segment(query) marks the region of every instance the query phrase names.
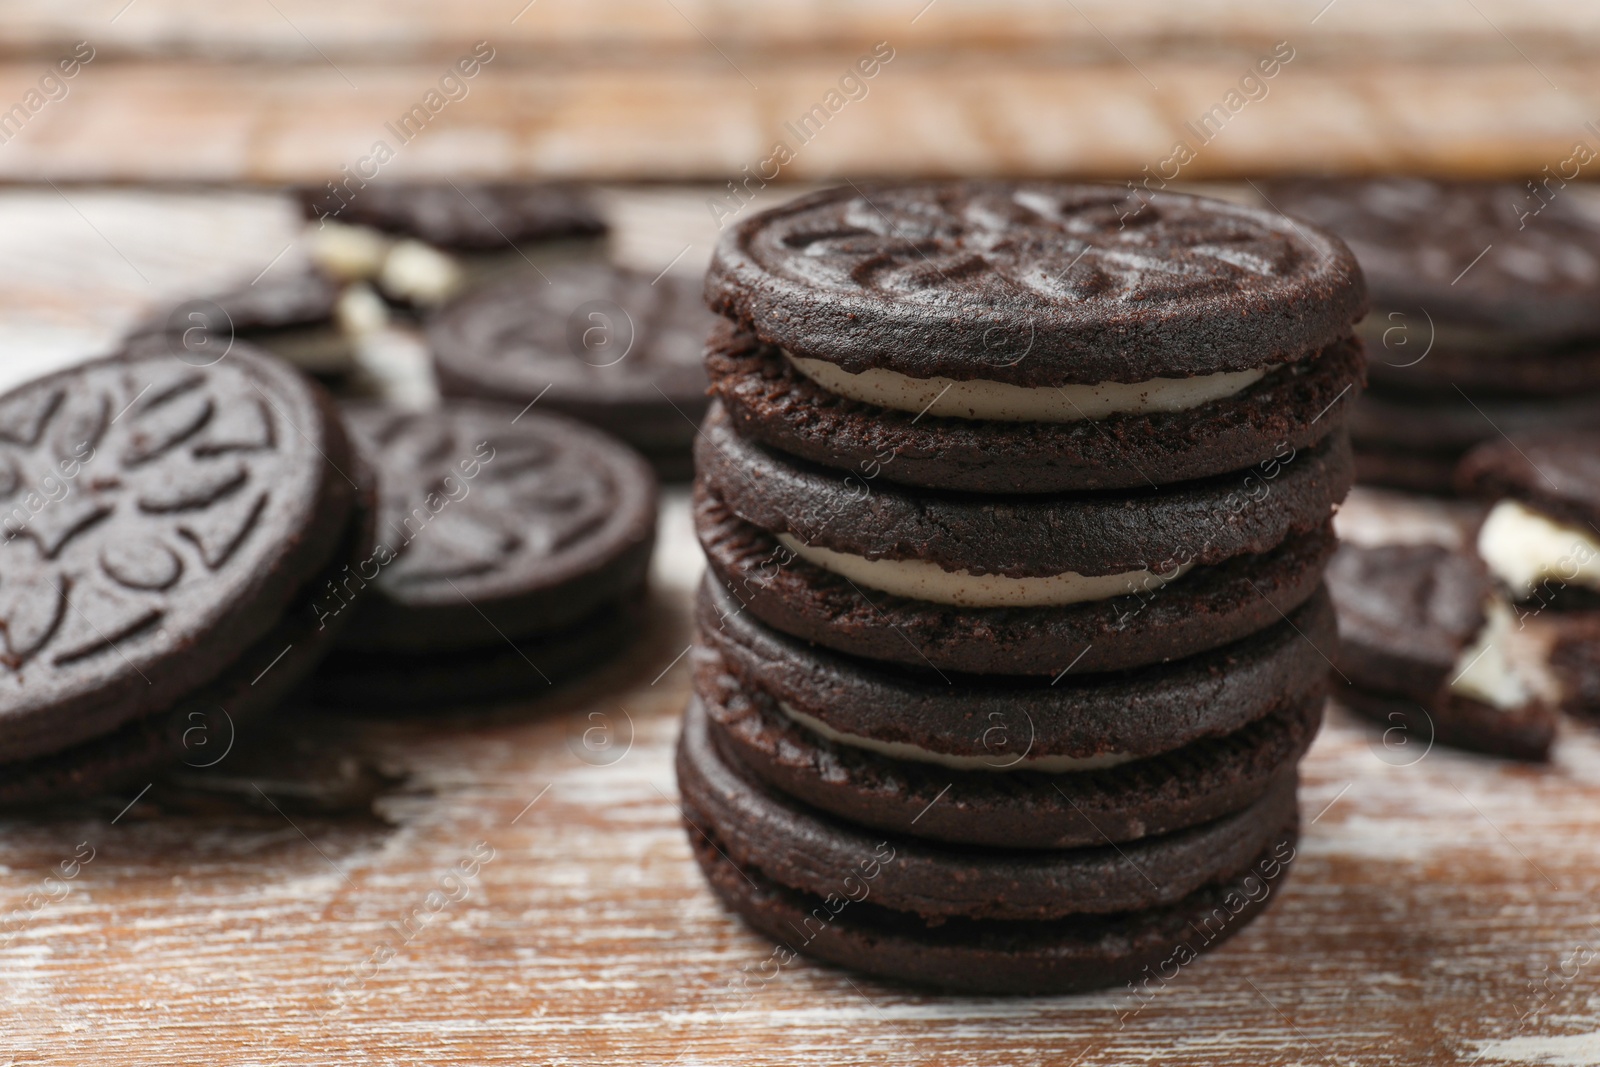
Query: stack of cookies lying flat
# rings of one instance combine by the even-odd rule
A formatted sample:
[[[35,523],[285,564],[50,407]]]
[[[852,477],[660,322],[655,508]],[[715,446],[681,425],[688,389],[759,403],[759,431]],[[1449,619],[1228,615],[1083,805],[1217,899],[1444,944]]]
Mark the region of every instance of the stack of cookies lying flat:
[[[696,451],[695,522],[711,566],[698,598],[694,685],[677,762],[684,812],[703,873],[726,904],[777,942],[781,961],[799,952],[888,977],[974,991],[1045,992],[1103,987],[1165,974],[1242,927],[1277,891],[1296,849],[1296,766],[1319,726],[1335,626],[1321,575],[1335,544],[1329,517],[1354,477],[1344,416],[1363,379],[1363,349],[1352,333],[1366,306],[1359,268],[1339,240],[1272,213],[1189,197],[1046,183],[967,183],[836,189],[746,220],[725,235],[709,271],[707,301],[724,316],[706,354],[714,401]]]

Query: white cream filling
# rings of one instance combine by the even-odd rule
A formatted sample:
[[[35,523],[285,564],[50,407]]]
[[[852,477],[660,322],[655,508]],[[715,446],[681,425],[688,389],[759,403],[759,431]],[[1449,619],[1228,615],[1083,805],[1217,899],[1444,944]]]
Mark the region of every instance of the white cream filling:
[[[804,728],[830,741],[874,752],[888,757],[935,764],[958,770],[999,771],[1020,770],[1056,773],[1093,770],[1120,765],[1137,758],[1126,754],[1110,753],[1089,757],[1048,756],[1025,756],[1021,758],[1001,752],[991,756],[961,756],[941,753],[908,743],[883,741],[835,730],[826,724],[780,700],[778,705],[785,715]]]
[[[1590,533],[1573,526],[1557,522],[1512,499],[1502,499],[1491,511],[1481,527],[1478,538],[1478,552],[1493,574],[1519,597],[1529,595],[1542,581],[1551,580],[1600,589],[1600,543]]]
[[[928,601],[972,608],[1057,606],[1104,599],[1156,589],[1186,573],[1194,564],[1184,564],[1161,576],[1145,569],[1100,576],[1086,576],[1072,571],[1048,576],[1016,578],[993,574],[976,574],[968,570],[948,571],[935,562],[922,560],[871,560],[862,556],[805,544],[789,533],[778,534],[777,539],[799,557],[823,569],[882,592]]]
[[[1502,711],[1512,711],[1536,702],[1559,704],[1561,696],[1560,684],[1548,667],[1549,645],[1539,634],[1525,630],[1518,624],[1511,606],[1497,596],[1486,603],[1486,621],[1472,645],[1464,650],[1458,658],[1453,679],[1449,687],[1452,693],[1487,704]]]
[[[942,377],[917,378],[877,367],[854,374],[826,361],[796,356],[785,351],[784,356],[800,373],[833,394],[887,408],[936,416],[1026,422],[1067,422],[1102,419],[1116,414],[1189,410],[1239,393],[1265,376],[1266,368],[1180,378],[1156,378],[1134,383],[1067,384],[1056,386],[1022,386],[991,380],[959,380]]]

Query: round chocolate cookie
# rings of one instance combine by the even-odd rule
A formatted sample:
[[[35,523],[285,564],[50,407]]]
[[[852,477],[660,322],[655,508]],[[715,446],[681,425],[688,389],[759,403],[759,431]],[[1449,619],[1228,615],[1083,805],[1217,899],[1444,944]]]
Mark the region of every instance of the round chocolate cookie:
[[[1525,503],[1537,511],[1600,538],[1600,428],[1600,422],[1591,422],[1584,430],[1545,429],[1513,432],[1513,436],[1488,442],[1465,456],[1456,474],[1456,487],[1463,493],[1491,498],[1512,497]]]
[[[1133,382],[1256,369],[1307,358],[1344,337],[1365,312],[1365,290],[1355,260],[1338,239],[1264,210],[1178,194],[1133,192],[1121,187],[1037,182],[948,182],[844,187],[822,191],[748,218],[720,240],[707,277],[707,302],[763,341],[854,373],[877,368],[917,378],[983,379],[1023,386]]]
[[[387,653],[437,653],[469,649],[505,650],[507,644],[563,630],[635,593],[645,582],[655,531],[656,481],[639,456],[601,432],[563,417],[486,403],[452,402],[433,412],[410,413],[359,404],[344,411],[356,440],[379,472],[379,544],[372,557],[326,590],[318,609],[331,616],[353,607],[359,616],[344,640],[350,649]]]
[[[1414,315],[1407,328],[1421,328],[1424,307],[1433,323],[1501,334],[1493,343],[1600,338],[1600,226],[1570,192],[1546,200],[1523,182],[1453,182],[1416,178],[1385,178],[1363,181],[1310,179],[1266,184],[1266,194],[1277,208],[1338,234],[1351,247],[1371,288],[1376,323],[1388,328],[1391,310]],[[1437,356],[1452,348],[1447,338]],[[1471,366],[1464,353],[1460,368]]]
[[[346,619],[321,620],[312,604],[325,585],[371,553],[376,512],[376,482],[357,456],[348,472],[362,489],[340,545],[320,572],[304,585],[277,624],[246,650],[214,680],[176,702],[171,709],[137,718],[106,734],[61,750],[8,763],[0,771],[0,807],[15,807],[82,798],[127,785],[170,767],[205,769],[221,766],[231,753],[239,730],[281,704],[315,670],[347,623]]]
[[[1265,715],[1228,734],[1202,738],[1157,756],[1088,769],[1059,772],[1005,769],[1005,760],[995,760],[995,769],[971,770],[890,756],[824,737],[801,725],[764,691],[747,687],[707,648],[694,653],[695,691],[688,716],[705,715],[714,741],[727,757],[783,793],[848,821],[920,838],[996,848],[1051,849],[1130,841],[1207,822],[1253,804],[1276,778],[1299,760],[1318,730],[1326,691],[1324,683],[1277,699]]]
[[[1326,596],[1316,596],[1285,620],[1224,648],[1163,666],[1110,674],[1067,674],[1052,680],[949,676],[948,682],[934,675],[842,655],[792,638],[756,622],[726,590],[707,579],[696,597],[697,638],[743,689],[760,692],[838,736],[875,741],[896,750],[905,745],[934,761],[947,757],[988,770],[1016,769],[1025,759],[1129,759],[1160,755],[1201,739],[1231,733],[1283,706],[1311,696],[1323,688],[1329,665],[1317,648],[1332,647],[1335,622]]]
[[[929,561],[947,570],[1020,578],[1072,574],[1102,576],[1149,569],[1162,574],[1181,564],[1210,566],[1240,555],[1266,553],[1289,536],[1321,528],[1353,483],[1353,462],[1345,434],[1336,434],[1307,450],[1287,450],[1264,468],[1163,488],[1109,495],[996,496],[918,491],[841,476],[837,471],[787,457],[735,433],[721,404],[714,404],[695,447],[697,472],[708,489],[742,520],[774,534],[789,534],[801,543],[869,559]]]
[[[15,762],[56,753],[107,735],[130,723],[164,713],[215,684],[230,692],[296,606],[304,606],[336,553],[349,553],[352,525],[362,520],[361,470],[328,399],[283,363],[238,344],[215,364],[195,368],[173,358],[158,341],[36,380],[0,398],[0,549],[12,562],[0,570],[0,624],[5,634],[0,674],[0,760]]]
[[[696,528],[712,573],[754,615],[780,631],[850,654],[937,672],[1055,676],[1069,668],[1081,673],[1121,669],[1162,662],[1217,648],[1275,623],[1308,599],[1320,585],[1322,568],[1337,544],[1330,521],[1304,534],[1292,534],[1265,554],[1238,556],[1212,566],[1197,567],[1164,585],[1146,583],[1133,593],[1051,606],[965,607],[867,589],[851,579],[808,561],[764,530],[740,519],[703,484],[697,484],[693,504]]]
[[[799,372],[777,349],[724,322],[714,331],[705,356],[713,395],[720,399],[737,431],[791,455],[850,472],[858,482],[881,480],[937,489],[991,493],[1050,493],[1119,488],[1145,488],[1265,465],[1325,438],[1342,427],[1362,384],[1365,360],[1359,340],[1341,339],[1306,359],[1274,370],[1236,394],[1186,410],[1119,414],[1067,422],[1018,422],[901,411],[837,396]]]
[[[873,884],[871,898],[880,906],[930,919],[958,917],[1007,920],[1049,920],[1077,914],[1110,914],[1171,904],[1203,886],[1237,875],[1296,820],[1295,771],[1290,767],[1250,806],[1188,829],[1117,846],[1021,851],[954,847],[898,835],[886,840],[894,855]],[[684,806],[703,815],[705,831],[719,839],[729,860],[741,867],[755,867],[780,884],[822,897],[837,889],[840,876],[874,853],[881,835],[805,807],[730,764],[712,743],[702,710],[687,718],[675,761]]]
[[[519,276],[469,292],[440,310],[427,330],[441,387],[447,395],[498,399],[563,412],[611,431],[647,454],[668,477],[689,474],[689,449],[706,406],[703,347],[715,318],[700,305],[696,285],[676,277],[651,278],[640,273],[594,263],[548,270],[549,278]]]
[[[340,285],[318,271],[307,270],[293,273],[270,272],[249,285],[209,296],[190,299],[150,318],[132,331],[130,339],[160,336],[172,357],[188,365],[202,367],[222,360],[236,340],[259,346],[316,375],[335,375],[349,369],[352,356],[351,342],[336,325],[335,314],[341,294]]]
[[[779,943],[776,959],[785,964],[799,953],[886,978],[971,993],[1035,995],[1086,991],[1129,983],[1150,970],[1182,966],[1243,928],[1262,910],[1282,881],[1296,854],[1297,829],[1289,828],[1240,875],[1201,889],[1170,906],[1107,916],[1078,916],[1053,921],[945,919],[931,922],[877,905],[870,897],[875,873],[883,870],[887,854],[868,853],[852,868],[839,872],[840,888],[822,897],[786,889],[757,868],[734,866],[699,811],[685,809],[691,847],[703,873],[719,898],[756,930]]]
[[[306,188],[296,191],[306,218],[313,220],[329,219],[419,238],[442,248],[464,251],[495,250],[522,242],[604,234],[606,226],[587,193],[576,187],[557,184],[462,182],[448,183],[370,183],[354,191],[337,192],[324,188]]]
[[[1346,707],[1386,727],[1385,738],[1416,752],[1418,760],[1434,742],[1505,757],[1535,761],[1547,758],[1556,730],[1555,709],[1532,697],[1515,707],[1498,707],[1478,698],[1474,691],[1457,691],[1455,685],[1491,653],[1515,656],[1515,647],[1469,654],[1488,622],[1486,607],[1495,589],[1482,563],[1474,557],[1432,544],[1396,544],[1371,547],[1342,545],[1325,575],[1339,618],[1337,700]],[[1510,645],[1509,635],[1494,642]]]

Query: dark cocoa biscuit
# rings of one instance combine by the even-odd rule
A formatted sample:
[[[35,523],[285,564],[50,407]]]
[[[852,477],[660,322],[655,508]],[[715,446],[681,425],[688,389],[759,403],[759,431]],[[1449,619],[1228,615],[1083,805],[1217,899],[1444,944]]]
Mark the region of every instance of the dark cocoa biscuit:
[[[1338,239],[1268,211],[1179,194],[1139,193],[1112,186],[996,181],[850,186],[823,191],[751,217],[723,234],[705,282],[708,304],[770,344],[856,372],[876,367],[920,378],[986,379],[1025,386],[1120,382],[1245,370],[1304,359],[1347,335],[1366,311],[1364,286],[1354,258]]]
[[[1356,477],[1360,484],[1386,487],[1433,495],[1451,495],[1455,468],[1460,458],[1460,452],[1439,454],[1358,444],[1354,446]]]
[[[174,767],[205,768],[221,766],[232,752],[237,730],[272,711],[308,677],[331,648],[348,619],[322,619],[312,605],[326,583],[371,554],[376,510],[375,480],[359,461],[348,471],[361,489],[340,544],[319,573],[305,584],[277,624],[210,682],[171,706],[126,723],[109,733],[58,751],[5,764],[0,769],[0,807],[17,807],[80,798],[112,790]]]
[[[703,655],[695,660],[696,700],[709,718],[714,741],[729,759],[785,794],[845,820],[891,832],[952,843],[1023,849],[1084,847],[1166,833],[1215,819],[1253,804],[1279,775],[1299,761],[1320,725],[1326,688],[1279,704],[1265,716],[1229,734],[1202,739],[1160,755],[1105,768],[1058,773],[1015,770],[960,770],[925,762],[891,757],[826,739],[795,723],[766,693],[746,687]]]
[[[320,608],[336,615],[352,604],[360,616],[346,637],[347,647],[374,652],[436,653],[447,650],[503,648],[506,643],[560,630],[637,590],[645,581],[655,533],[656,485],[651,471],[634,452],[597,430],[562,417],[492,404],[458,401],[426,413],[406,413],[371,405],[352,405],[344,410],[353,434],[380,473],[379,546],[371,560],[325,592]]]
[[[169,707],[214,680],[277,625],[295,598],[335,552],[357,506],[356,463],[337,415],[321,392],[280,361],[238,343],[223,360],[202,369],[183,364],[154,342],[36,380],[0,398],[0,521],[7,529],[0,550],[12,561],[0,579],[0,611],[5,640],[0,677],[0,758],[11,761],[58,751]]]
[[[919,415],[841,398],[801,375],[776,349],[727,323],[714,331],[705,356],[713,394],[725,405],[736,431],[786,453],[852,473],[858,482],[875,480],[949,490],[994,493],[1049,493],[1161,485],[1273,464],[1339,430],[1363,383],[1365,358],[1358,340],[1340,340],[1303,360],[1275,370],[1237,394],[1187,411],[1126,414],[1067,423],[1014,422]]]
[[[1070,667],[1076,673],[1116,670],[1163,662],[1220,647],[1276,623],[1308,599],[1319,586],[1323,566],[1337,545],[1330,523],[1306,534],[1291,536],[1269,552],[1194,569],[1167,584],[1111,599],[1048,607],[965,608],[873,591],[802,559],[761,529],[741,520],[700,483],[693,502],[696,527],[712,573],[752,614],[780,631],[845,653],[936,672],[1056,676]]]
[[[697,638],[704,648],[693,653],[696,663],[706,652],[745,689],[757,690],[841,734],[918,747],[938,754],[981,759],[998,770],[1039,755],[1089,758],[1112,753],[1141,758],[1171,751],[1198,739],[1230,733],[1284,705],[1322,690],[1329,666],[1318,648],[1334,648],[1334,618],[1327,596],[1319,593],[1278,624],[1214,652],[1200,654],[1167,666],[1122,673],[1080,675],[1074,672],[1055,680],[949,676],[949,683],[933,675],[850,657],[793,639],[754,620],[722,587],[703,581],[696,599]]]
[[[1600,391],[1600,338],[1559,342],[1432,322],[1420,313],[1391,312],[1367,319],[1360,331],[1366,340],[1369,357],[1369,375],[1375,384],[1400,389],[1454,394],[1456,386],[1474,395],[1506,396],[1512,394],[1553,399]]]
[[[787,457],[735,433],[721,404],[714,404],[696,446],[696,467],[707,487],[741,519],[775,534],[790,533],[802,542],[871,559],[929,560],[947,569],[1020,578],[1072,573],[1098,576],[1147,569],[1167,571],[1178,557],[1205,566],[1237,556],[1267,552],[1292,534],[1320,528],[1349,490],[1355,474],[1346,436],[1338,433],[1310,449],[1284,455],[1272,472],[1245,472],[1163,489],[1104,495],[1008,497],[911,490],[890,484],[869,485],[842,477],[839,472]]]
[[[1485,606],[1494,588],[1485,566],[1473,556],[1432,544],[1398,544],[1369,547],[1346,544],[1337,550],[1326,572],[1326,581],[1338,614],[1339,638],[1336,660],[1345,678],[1362,688],[1403,695],[1417,701],[1432,701],[1454,676],[1461,653],[1474,642],[1486,621]]]
[[[1296,854],[1297,833],[1288,830],[1238,878],[1199,890],[1170,907],[1106,916],[1083,916],[1049,922],[951,919],[933,923],[879,906],[870,899],[871,881],[857,869],[840,872],[841,888],[822,898],[785,889],[756,869],[736,867],[721,854],[721,843],[697,829],[701,814],[689,808],[684,813],[694,855],[715,894],[757,931],[778,942],[773,958],[782,966],[801,954],[885,978],[970,993],[1034,995],[1085,991],[1130,983],[1151,972],[1181,967],[1240,930],[1262,910],[1281,885]],[[864,856],[867,871],[882,869],[881,860]]]
[[[1421,759],[1434,743],[1509,759],[1537,762],[1547,760],[1557,731],[1557,717],[1552,709],[1538,702],[1508,711],[1449,692],[1437,693],[1424,704],[1408,697],[1345,685],[1335,679],[1334,699],[1346,708],[1384,727],[1383,742],[1407,762]]]
[[[1425,307],[1436,323],[1477,326],[1522,338],[1556,340],[1600,335],[1600,225],[1584,210],[1573,193],[1535,192],[1528,183],[1429,180],[1418,178],[1387,178],[1368,180],[1305,180],[1267,183],[1264,190],[1274,206],[1342,236],[1360,263],[1380,318],[1389,311],[1418,312]]]
[[[1600,423],[1592,423],[1584,430],[1549,429],[1511,433],[1476,448],[1464,458],[1456,474],[1456,486],[1461,493],[1490,498],[1512,497],[1554,520],[1600,536],[1600,430],[1593,428]]]
[[[1291,768],[1249,807],[1189,829],[1125,844],[1058,850],[969,849],[894,835],[886,840],[895,857],[872,884],[872,899],[880,906],[930,919],[1050,920],[1078,914],[1108,914],[1171,904],[1201,887],[1237,875],[1296,821],[1296,776]],[[702,707],[687,717],[676,755],[677,781],[685,807],[702,815],[701,828],[720,842],[728,859],[739,867],[756,867],[780,885],[822,897],[838,888],[841,875],[873,855],[882,835],[805,807],[726,762],[711,742]]]
[[[352,358],[352,344],[334,321],[341,290],[338,284],[320,272],[307,270],[296,272],[270,272],[250,284],[235,289],[187,300],[147,318],[129,334],[130,342],[159,336],[172,357],[192,366],[205,366],[222,359],[236,340],[261,347],[312,373],[334,376],[347,368]]]
[[[296,189],[296,195],[307,220],[333,220],[418,238],[443,248],[464,251],[491,251],[522,242],[601,235],[608,229],[587,192],[578,187],[549,183],[458,182],[450,183],[369,183],[355,190],[336,191],[325,187]]]
[[[542,409],[563,412],[613,432],[649,455],[669,458],[686,456],[707,403],[702,358],[705,339],[715,320],[699,303],[696,284],[670,275],[653,280],[646,274],[598,264],[574,264],[536,276],[518,276],[472,291],[445,306],[430,322],[428,335],[441,388],[448,395],[508,401],[520,408],[537,401]]]
[[[432,713],[440,709],[546,695],[556,687],[595,670],[632,645],[644,628],[644,598],[642,588],[552,633],[473,649],[407,656],[342,649],[322,664],[306,689],[307,698],[323,708],[388,714],[417,712]]]
[[[1355,405],[1349,425],[1357,449],[1374,446],[1436,454],[1462,454],[1481,442],[1500,439],[1501,433],[1513,435],[1549,428],[1578,430],[1600,424],[1600,394],[1545,401],[1456,392],[1429,394],[1375,387],[1366,392]]]

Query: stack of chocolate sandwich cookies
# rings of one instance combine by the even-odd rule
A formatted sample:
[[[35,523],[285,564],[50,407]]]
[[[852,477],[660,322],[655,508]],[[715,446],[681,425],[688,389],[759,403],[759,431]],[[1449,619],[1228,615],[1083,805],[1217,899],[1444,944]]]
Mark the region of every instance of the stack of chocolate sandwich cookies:
[[[390,710],[474,703],[542,692],[627,648],[641,628],[645,588],[655,531],[656,481],[647,464],[630,449],[599,431],[564,417],[482,402],[451,401],[435,411],[409,414],[375,405],[349,405],[343,410],[352,434],[379,474],[378,542],[370,555],[326,585],[314,603],[321,618],[356,618],[313,682],[323,704]]]
[[[159,338],[125,352],[39,379],[0,399],[0,500],[4,506],[0,577],[0,803],[17,804],[103,791],[168,763],[213,764],[227,753],[234,728],[270,707],[308,675],[346,621],[321,619],[313,604],[325,585],[372,550],[372,488],[331,404],[321,392],[283,363],[240,342],[216,364],[194,368],[174,358]]]
[[[1580,428],[1600,424],[1600,218],[1581,190],[1546,183],[1456,182],[1393,178],[1363,181],[1298,180],[1263,185],[1273,206],[1331,230],[1350,244],[1371,287],[1374,312],[1365,323],[1372,386],[1351,419],[1362,481],[1436,493],[1450,492],[1455,464],[1473,445],[1510,433],[1543,428]]]
[[[973,990],[1034,993],[1114,985],[1233,933],[1268,899],[1294,852],[1296,765],[1319,725],[1335,623],[1320,577],[1334,546],[1329,517],[1354,477],[1344,416],[1362,381],[1363,352],[1352,332],[1366,299],[1356,264],[1338,240],[1265,212],[1178,195],[1134,198],[1117,189],[1037,183],[963,183],[840,189],[809,196],[740,224],[719,245],[707,283],[708,302],[725,317],[707,348],[714,401],[696,448],[695,521],[711,567],[697,601],[694,690],[677,759],[683,805],[697,859],[724,902],[789,949],[898,979]]]

